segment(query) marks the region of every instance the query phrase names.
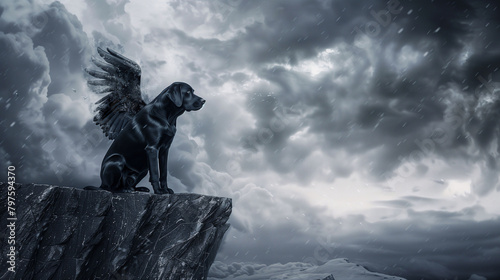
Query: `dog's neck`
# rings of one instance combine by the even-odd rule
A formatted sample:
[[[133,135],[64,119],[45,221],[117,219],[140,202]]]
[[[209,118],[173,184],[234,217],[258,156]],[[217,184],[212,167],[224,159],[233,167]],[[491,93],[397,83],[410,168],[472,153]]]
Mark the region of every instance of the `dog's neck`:
[[[181,115],[186,111],[183,107],[178,107],[168,98],[164,98],[167,99],[163,102],[155,102],[153,105],[153,113],[158,117],[162,119],[166,119],[169,124],[175,124],[177,117]]]

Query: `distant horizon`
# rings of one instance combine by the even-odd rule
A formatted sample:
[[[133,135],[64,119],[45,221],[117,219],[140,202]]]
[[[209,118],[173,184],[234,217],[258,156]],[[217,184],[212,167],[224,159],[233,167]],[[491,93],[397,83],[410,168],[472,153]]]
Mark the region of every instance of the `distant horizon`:
[[[337,258],[346,258],[375,272],[412,279],[466,279],[472,277],[500,278],[497,261],[500,257],[500,184],[499,180],[500,46],[500,15],[498,4],[485,1],[346,1],[159,1],[115,0],[7,1],[0,3],[0,103],[1,113],[0,170],[15,164],[18,182],[77,187],[100,186],[99,171],[103,157],[111,142],[92,121],[98,95],[89,90],[83,69],[90,66],[97,47],[109,47],[137,62],[142,70],[141,90],[144,100],[152,100],[166,87],[176,81],[188,82],[206,103],[200,111],[185,113],[177,119],[177,133],[169,153],[169,186],[177,193],[188,192],[233,198],[231,225],[215,261],[227,264],[226,278],[250,272],[230,266],[232,262],[253,263],[272,270],[272,264],[293,262],[320,265]],[[147,175],[140,185],[150,187]]]

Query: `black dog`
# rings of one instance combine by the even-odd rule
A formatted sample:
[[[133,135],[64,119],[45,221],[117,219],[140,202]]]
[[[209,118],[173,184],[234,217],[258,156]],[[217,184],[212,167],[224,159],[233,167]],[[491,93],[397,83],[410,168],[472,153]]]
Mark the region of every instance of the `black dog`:
[[[105,52],[98,47],[98,53],[108,64],[97,60],[93,60],[95,64],[107,72],[87,70],[88,74],[103,80],[89,80],[90,86],[107,86],[99,92],[111,92],[99,101],[98,113],[93,120],[100,126],[108,137],[114,141],[104,157],[100,171],[101,183],[100,188],[115,192],[148,191],[145,187],[136,188],[137,184],[142,180],[149,171],[151,184],[155,193],[159,194],[174,193],[167,185],[167,162],[169,149],[176,131],[176,118],[186,111],[193,111],[201,109],[205,100],[194,94],[194,90],[187,83],[175,82],[162,91],[152,102],[146,105],[141,97],[140,88],[140,68],[135,62],[109,49]],[[86,189],[100,189],[95,187],[86,187]]]

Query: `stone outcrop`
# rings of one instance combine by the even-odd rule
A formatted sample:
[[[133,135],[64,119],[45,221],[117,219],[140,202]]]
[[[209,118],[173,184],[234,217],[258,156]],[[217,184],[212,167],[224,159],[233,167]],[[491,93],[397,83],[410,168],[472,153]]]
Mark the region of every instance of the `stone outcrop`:
[[[3,241],[0,268],[0,279],[188,279],[206,279],[210,267],[215,257],[224,235],[229,226],[226,222],[231,214],[231,199],[193,194],[158,195],[143,193],[112,193],[105,191],[86,191],[81,189],[46,185],[29,184],[25,185],[15,184],[15,250],[15,273],[8,271],[9,265],[6,253],[11,246]],[[7,183],[0,183],[1,202],[0,213],[0,224],[4,237],[10,233],[6,230],[9,214],[7,210]]]

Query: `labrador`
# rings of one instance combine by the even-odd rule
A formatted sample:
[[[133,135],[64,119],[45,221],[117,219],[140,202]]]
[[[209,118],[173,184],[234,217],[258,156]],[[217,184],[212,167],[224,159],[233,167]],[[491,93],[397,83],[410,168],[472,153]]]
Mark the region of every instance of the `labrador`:
[[[89,186],[85,188],[90,190],[101,189],[116,192],[149,191],[146,187],[137,187],[138,183],[149,173],[150,181],[155,194],[170,194],[174,193],[167,185],[167,166],[169,150],[176,132],[176,119],[186,111],[196,111],[202,108],[205,103],[204,99],[196,95],[192,87],[185,82],[175,82],[163,90],[153,101],[146,105],[142,99],[140,91],[140,68],[136,63],[112,50],[105,51],[99,48],[98,52],[107,63],[95,60],[95,64],[104,71],[86,70],[90,75],[101,80],[89,80],[89,86],[106,86],[101,92],[111,92],[99,101],[98,113],[94,118],[94,122],[100,126],[108,137],[114,140],[103,159],[100,172],[101,184],[100,188]]]

